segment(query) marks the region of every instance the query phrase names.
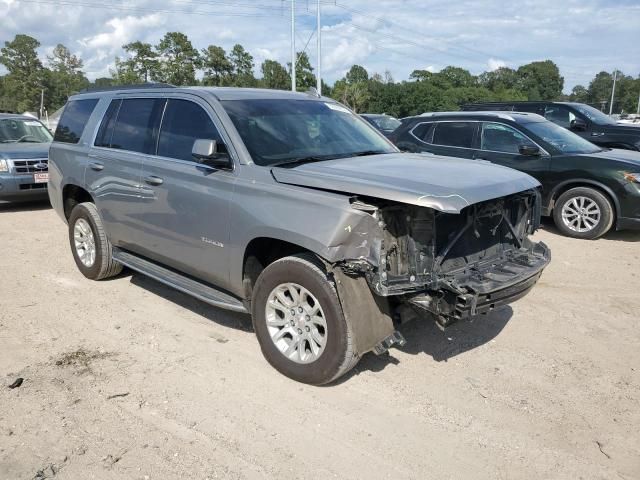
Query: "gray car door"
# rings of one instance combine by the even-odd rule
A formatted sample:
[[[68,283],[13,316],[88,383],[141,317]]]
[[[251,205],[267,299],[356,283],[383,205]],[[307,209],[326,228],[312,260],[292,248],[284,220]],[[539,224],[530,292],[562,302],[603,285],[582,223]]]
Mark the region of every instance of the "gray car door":
[[[191,153],[195,139],[223,140],[214,120],[216,116],[211,107],[199,98],[186,98],[172,97],[167,101],[160,126],[157,143],[157,155],[146,157],[143,164],[142,179],[142,199],[144,206],[144,215],[140,217],[138,225],[141,232],[140,244],[146,256],[163,264],[224,288],[228,284],[229,272],[228,258],[229,220],[229,204],[236,178],[233,169],[225,170],[212,168],[195,161]]]
[[[154,125],[158,123],[162,105],[158,99],[148,98],[127,98],[125,99],[113,99],[107,108],[90,151],[85,176],[85,180],[95,200],[102,217],[106,231],[113,245],[136,251],[138,240],[138,225],[141,212],[140,187],[143,157],[155,148]]]

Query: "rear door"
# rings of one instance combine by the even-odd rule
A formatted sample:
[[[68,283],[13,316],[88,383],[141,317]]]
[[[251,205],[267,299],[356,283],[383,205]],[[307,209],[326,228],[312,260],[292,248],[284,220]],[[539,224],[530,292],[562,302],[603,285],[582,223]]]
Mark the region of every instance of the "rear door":
[[[551,156],[522,132],[509,125],[497,122],[482,122],[479,148],[473,158],[487,161],[522,171],[534,177],[543,184],[547,178]],[[534,146],[540,148],[540,155],[521,155],[519,146]]]
[[[219,121],[210,106],[198,97],[174,95],[168,99],[163,114],[157,142],[157,155],[145,157],[142,174],[142,199],[144,206],[144,215],[137,219],[141,234],[140,243],[143,247],[145,256],[208,282],[224,287],[228,281],[229,204],[236,178],[233,170],[220,170],[196,162],[192,156],[192,148],[196,139],[206,139],[226,143],[220,133]]]
[[[479,122],[475,121],[447,121],[429,122],[418,124],[411,130],[410,134],[416,139],[415,146],[415,151],[430,152],[439,155],[451,156],[463,158],[473,158],[476,139],[479,126]]]
[[[142,209],[140,184],[143,158],[154,151],[157,131],[164,100],[153,98],[118,98],[112,100],[104,115],[89,155],[85,178],[88,186],[97,204],[110,239],[113,244],[136,252],[139,238]]]

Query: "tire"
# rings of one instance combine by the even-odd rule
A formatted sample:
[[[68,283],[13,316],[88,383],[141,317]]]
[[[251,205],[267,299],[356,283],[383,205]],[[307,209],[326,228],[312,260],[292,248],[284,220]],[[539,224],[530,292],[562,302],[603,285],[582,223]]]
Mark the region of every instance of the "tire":
[[[77,267],[85,277],[94,280],[100,280],[114,276],[122,272],[123,266],[112,259],[112,247],[106,235],[102,221],[94,204],[89,202],[79,204],[74,207],[69,218],[69,240],[72,253]],[[93,239],[94,253],[92,263],[89,255],[91,238]],[[76,237],[83,242],[84,247],[76,247]],[[80,229],[79,233],[76,228]]]
[[[599,191],[588,187],[575,187],[561,194],[554,205],[553,216],[557,228],[566,236],[582,239],[597,239],[603,235],[611,229],[615,216],[612,204],[608,197]],[[573,212],[582,212],[582,219]]]
[[[302,254],[282,258],[268,265],[260,274],[255,284],[252,297],[252,311],[253,325],[264,357],[277,371],[292,379],[306,384],[319,385],[328,383],[343,375],[356,365],[359,359],[355,353],[353,331],[343,312],[334,283],[327,274],[322,264],[312,255]],[[319,313],[313,319],[324,319],[326,326],[325,330],[316,322],[302,320],[316,302],[319,306]],[[315,350],[321,350],[316,356],[311,348],[314,334],[325,342],[314,342]],[[297,343],[299,347],[287,355],[286,350],[296,345],[295,338],[308,338]],[[295,303],[291,290],[298,292],[297,287],[302,288],[299,292],[300,302]],[[285,298],[272,303],[276,290]],[[281,336],[277,342],[271,338]],[[291,315],[291,310],[296,311],[296,315]],[[274,327],[274,322],[283,324]],[[300,307],[304,312],[298,314]]]

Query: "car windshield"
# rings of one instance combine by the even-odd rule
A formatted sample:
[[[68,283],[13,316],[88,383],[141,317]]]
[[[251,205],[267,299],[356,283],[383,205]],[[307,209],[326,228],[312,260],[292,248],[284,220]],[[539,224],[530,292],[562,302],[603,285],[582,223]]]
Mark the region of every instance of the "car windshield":
[[[597,124],[604,125],[614,125],[616,122],[608,116],[603,113],[599,110],[595,108],[588,105],[582,104],[572,104],[573,107],[588,118],[588,119]]]
[[[337,103],[313,100],[259,99],[249,100],[227,100],[222,103],[256,164],[266,166],[305,160],[314,161],[378,153],[391,153],[397,151],[384,137],[366,125],[364,121]]]
[[[395,130],[402,123],[397,119],[393,117],[386,115],[382,115],[380,116],[374,116],[370,118],[380,129],[388,131]]]
[[[530,131],[563,153],[587,154],[601,151],[600,148],[570,131],[549,121],[543,121],[539,122],[531,122],[523,125]]]
[[[6,118],[0,120],[0,143],[20,143],[24,142],[33,143],[47,143],[52,141],[52,136],[45,126],[36,119]]]

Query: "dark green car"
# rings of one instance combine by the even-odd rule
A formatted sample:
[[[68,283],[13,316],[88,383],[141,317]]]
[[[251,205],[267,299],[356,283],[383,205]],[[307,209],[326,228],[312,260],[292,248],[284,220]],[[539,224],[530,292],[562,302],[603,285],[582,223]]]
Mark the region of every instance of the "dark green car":
[[[404,119],[401,126],[389,137],[403,151],[424,152],[490,162],[520,170],[536,178],[543,186],[542,215],[552,215],[557,226],[565,235],[577,238],[596,239],[611,229],[640,229],[640,152],[599,147],[536,114],[509,112],[445,112],[425,114]]]

